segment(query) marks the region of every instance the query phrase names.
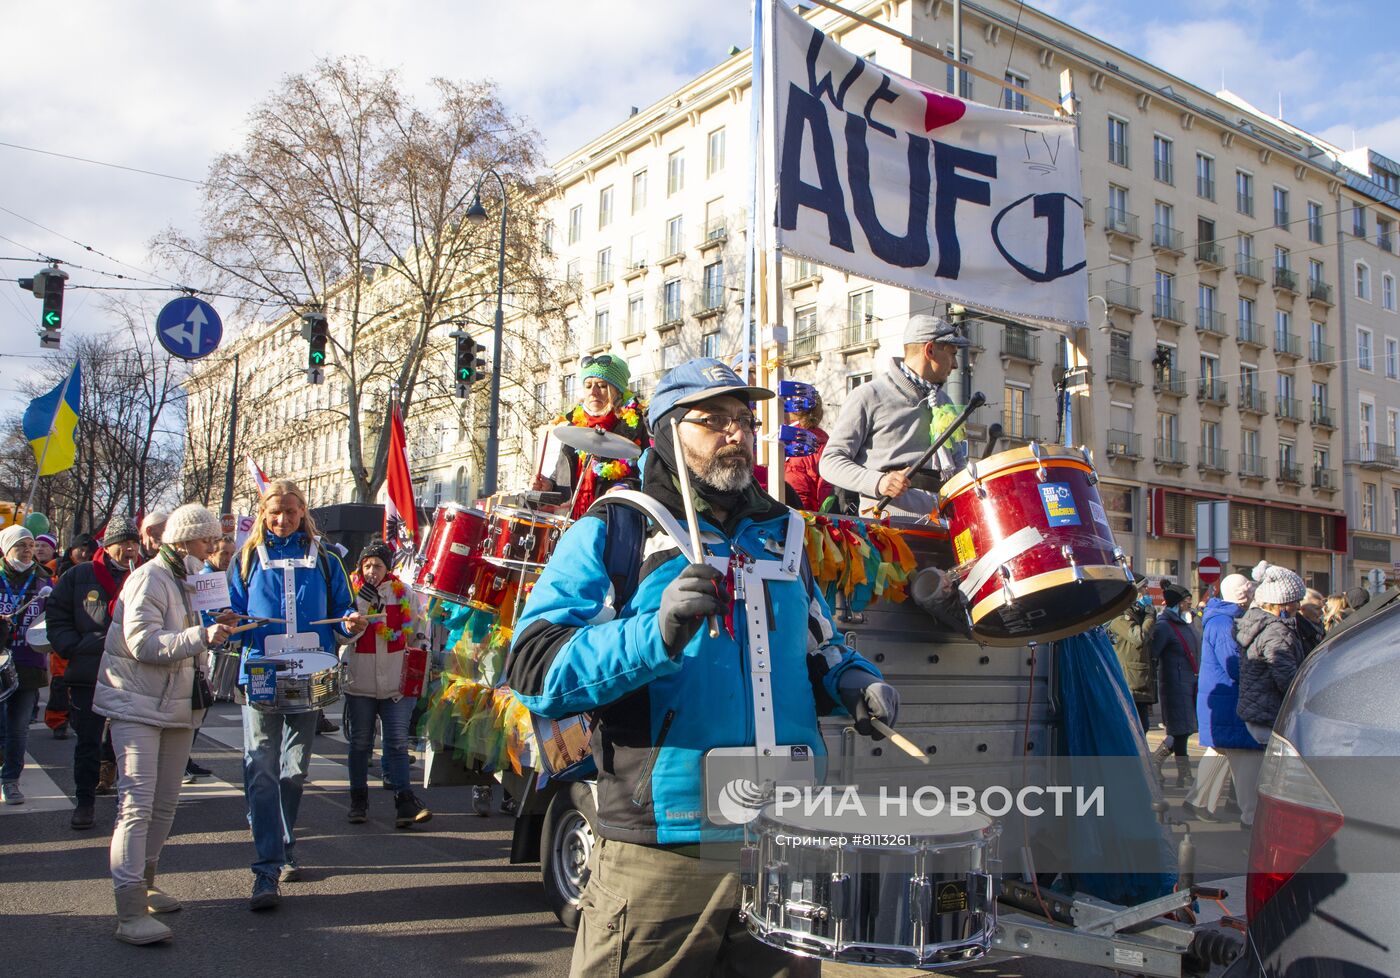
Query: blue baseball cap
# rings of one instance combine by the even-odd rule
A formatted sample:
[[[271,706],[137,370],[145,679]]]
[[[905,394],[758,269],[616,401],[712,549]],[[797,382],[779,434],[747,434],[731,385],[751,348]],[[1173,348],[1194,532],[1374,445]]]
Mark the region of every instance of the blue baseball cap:
[[[747,385],[731,367],[716,358],[696,358],[677,366],[661,378],[652,396],[648,413],[648,422],[654,428],[661,418],[676,408],[690,406],[718,396],[734,396],[746,401],[770,399],[775,396],[771,390]]]

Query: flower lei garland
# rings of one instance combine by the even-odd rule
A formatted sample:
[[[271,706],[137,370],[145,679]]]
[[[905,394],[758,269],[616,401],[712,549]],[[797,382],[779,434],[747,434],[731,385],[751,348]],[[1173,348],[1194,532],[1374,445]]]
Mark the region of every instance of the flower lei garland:
[[[628,391],[627,400],[612,413],[621,426],[616,433],[634,442],[638,440],[641,424],[641,406],[637,397]],[[636,460],[601,459],[594,457],[589,467],[595,475],[610,482],[614,482],[634,476],[638,472]],[[581,406],[577,404],[567,417],[561,416],[556,420],[556,424],[568,424],[587,428],[591,419]]]
[[[387,617],[373,626],[373,632],[376,637],[384,639],[387,643],[392,644],[409,633],[413,623],[413,612],[410,592],[407,586],[397,579],[389,581],[392,594],[401,614],[402,627],[395,629],[389,626]],[[364,582],[358,571],[352,576],[352,590],[357,593]]]

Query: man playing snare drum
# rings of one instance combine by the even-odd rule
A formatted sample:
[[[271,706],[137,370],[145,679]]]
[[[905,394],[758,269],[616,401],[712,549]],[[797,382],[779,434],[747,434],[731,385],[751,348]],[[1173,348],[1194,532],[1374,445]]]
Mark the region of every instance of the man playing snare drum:
[[[262,496],[256,522],[230,573],[231,609],[242,615],[276,620],[244,633],[246,653],[240,671],[240,685],[249,695],[248,658],[334,651],[337,645],[349,644],[368,627],[368,619],[356,612],[346,572],[334,553],[322,548],[302,490],[288,480],[274,480]],[[310,761],[318,714],[316,710],[281,714],[243,706],[245,791],[256,854],[250,909],[263,910],[280,904],[279,883],[299,879],[300,866],[294,853],[294,827]],[[309,624],[327,618],[343,619],[337,624]]]
[[[718,359],[698,359],[679,366],[660,381],[649,409],[655,445],[642,462],[642,499],[606,496],[564,533],[515,626],[511,685],[529,710],[553,719],[589,710],[594,716],[593,751],[598,763],[597,849],[581,902],[582,914],[571,970],[572,975],[816,975],[817,965],[760,943],[749,935],[739,916],[738,865],[699,859],[697,842],[735,838],[738,828],[709,815],[704,769],[717,758],[756,758],[763,747],[806,759],[823,754],[817,714],[846,708],[868,734],[872,716],[894,723],[899,697],[872,666],[845,645],[804,565],[802,519],[764,493],[753,477],[755,420],[749,403],[774,394],[748,385]],[[677,480],[681,464],[689,471],[706,563],[693,563],[686,557],[686,508]],[[629,519],[634,521],[629,550],[616,559]],[[614,576],[618,565],[639,568],[629,580]],[[704,623],[708,615],[719,625],[714,638]]]

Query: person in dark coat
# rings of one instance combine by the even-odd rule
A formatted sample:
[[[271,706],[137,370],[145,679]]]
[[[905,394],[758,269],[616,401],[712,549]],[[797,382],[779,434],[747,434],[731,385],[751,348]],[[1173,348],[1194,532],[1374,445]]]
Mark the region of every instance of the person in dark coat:
[[[1264,572],[1255,593],[1255,605],[1241,617],[1236,627],[1236,639],[1241,649],[1240,686],[1237,714],[1246,724],[1249,731],[1261,745],[1267,743],[1279,711],[1305,655],[1295,622],[1296,610],[1307,589],[1300,576],[1285,568],[1270,565]]]
[[[1188,590],[1173,583],[1165,583],[1163,591],[1166,606],[1152,631],[1152,656],[1158,668],[1162,717],[1167,736],[1154,753],[1159,772],[1168,755],[1174,755],[1178,787],[1185,787],[1192,777],[1187,748],[1190,736],[1197,731],[1196,688],[1200,657],[1200,639],[1191,621],[1192,596]]]
[[[76,803],[70,826],[78,831],[94,827],[95,794],[111,794],[116,775],[115,756],[110,754],[111,747],[102,745],[106,719],[92,710],[98,671],[115,602],[130,571],[140,562],[140,537],[136,522],[124,516],[113,516],[106,526],[101,549],[92,560],[78,564],[60,576],[46,608],[49,641],[55,653],[66,662],[64,681],[70,696],[69,722],[75,734],[74,773]]]
[[[1299,606],[1296,622],[1296,627],[1306,655],[1314,651],[1327,635],[1323,620],[1325,597],[1319,592],[1309,587]]]

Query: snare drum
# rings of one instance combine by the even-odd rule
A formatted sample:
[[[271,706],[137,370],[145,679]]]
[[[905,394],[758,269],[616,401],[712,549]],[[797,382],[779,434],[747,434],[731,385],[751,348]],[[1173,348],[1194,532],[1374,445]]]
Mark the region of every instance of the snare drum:
[[[486,537],[487,526],[485,514],[450,501],[439,506],[435,512],[433,525],[426,543],[422,560],[414,580],[414,590],[458,603],[466,600],[481,559],[481,546]]]
[[[1086,451],[1034,443],[969,464],[943,486],[938,511],[947,522],[955,556],[959,586],[968,609],[974,638],[985,645],[1013,647],[1075,635],[1114,617],[1130,604],[1136,591],[1127,558],[1116,544],[1097,489],[1097,475]]]
[[[989,951],[997,914],[992,871],[998,829],[985,815],[880,816],[880,799],[862,795],[866,815],[778,815],[770,805],[748,827],[741,908],[750,933],[768,945],[799,955],[849,964],[922,968],[975,961]]]
[[[500,567],[538,567],[545,564],[570,521],[561,516],[502,506],[492,510],[483,550],[485,560]]]
[[[317,651],[301,651],[278,656],[265,656],[250,658],[245,667],[250,677],[248,702],[253,708],[266,713],[287,714],[304,713],[322,709],[340,699],[345,669],[336,654]],[[253,677],[255,671],[273,670],[268,678],[273,688],[268,694],[265,685]]]
[[[479,565],[466,595],[466,604],[475,609],[501,615],[512,612],[520,578],[520,572],[494,565],[484,563]],[[509,626],[510,622],[502,621],[502,625]]]
[[[12,653],[7,650],[0,650],[0,702],[6,701],[19,687],[19,681],[17,669],[14,663]]]

